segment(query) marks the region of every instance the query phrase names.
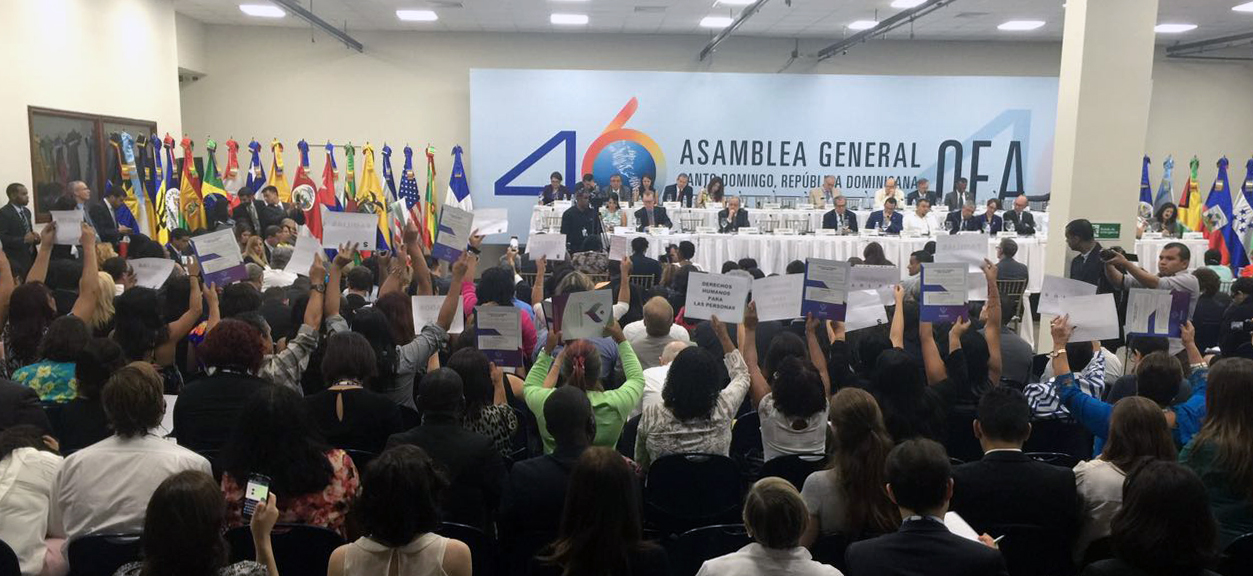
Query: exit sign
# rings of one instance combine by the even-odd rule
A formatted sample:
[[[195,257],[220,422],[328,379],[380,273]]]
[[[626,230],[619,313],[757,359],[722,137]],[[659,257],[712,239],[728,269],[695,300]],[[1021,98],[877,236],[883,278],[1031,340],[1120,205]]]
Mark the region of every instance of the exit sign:
[[[1120,237],[1121,225],[1120,223],[1092,223],[1094,230],[1094,236],[1096,240],[1117,239]]]

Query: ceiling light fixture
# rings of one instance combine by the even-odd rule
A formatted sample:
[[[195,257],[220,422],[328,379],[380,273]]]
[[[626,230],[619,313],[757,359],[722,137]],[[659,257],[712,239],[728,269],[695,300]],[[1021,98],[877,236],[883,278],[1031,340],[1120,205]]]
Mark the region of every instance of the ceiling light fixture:
[[[757,0],[716,0],[717,4],[740,6],[751,4]]]
[[[706,28],[715,28],[719,29],[724,28],[732,23],[733,19],[729,17],[719,16],[706,16],[700,22],[700,26]]]
[[[1232,11],[1247,12],[1253,12],[1253,2],[1248,2],[1232,7]]]
[[[277,6],[266,4],[241,4],[239,7],[241,11],[250,16],[272,18],[280,18],[285,16],[286,12]]]
[[[1045,21],[1033,20],[1010,20],[998,26],[998,30],[1009,31],[1027,31],[1037,29],[1045,25]]]
[[[913,8],[925,2],[927,0],[894,0],[890,5],[892,8],[903,9]]]
[[[878,21],[868,20],[858,20],[848,24],[846,28],[853,30],[864,30],[874,28],[879,24]]]
[[[399,19],[403,21],[410,21],[429,22],[438,20],[438,16],[434,11],[428,10],[404,9],[396,10],[396,14]]]
[[[588,24],[589,19],[586,14],[572,14],[554,13],[550,15],[550,23],[556,25],[584,25]]]
[[[1155,26],[1154,31],[1158,33],[1164,33],[1171,34],[1187,32],[1196,29],[1198,26],[1194,24],[1182,23],[1166,23]]]

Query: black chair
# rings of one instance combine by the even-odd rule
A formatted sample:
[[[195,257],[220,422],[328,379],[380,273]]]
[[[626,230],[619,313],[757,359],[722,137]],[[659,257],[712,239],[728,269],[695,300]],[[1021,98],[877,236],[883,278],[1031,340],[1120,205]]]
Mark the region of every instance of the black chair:
[[[520,534],[502,534],[500,545],[501,552],[499,573],[508,576],[529,576],[532,572],[535,557],[543,551],[545,547],[556,539],[556,532],[524,532]]]
[[[742,524],[726,524],[696,528],[683,533],[667,545],[667,551],[669,555],[672,576],[693,576],[698,572],[702,564],[707,560],[737,551],[753,541]]]
[[[345,543],[338,533],[323,527],[297,524],[277,524],[271,535],[271,541],[276,563],[280,573],[286,576],[320,576],[326,573],[330,556],[335,549]],[[230,558],[233,563],[243,560],[255,560],[255,552],[250,527],[243,526],[228,530],[225,536],[230,548]]]
[[[92,534],[74,538],[68,545],[67,559],[70,566],[70,576],[111,576],[122,565],[140,560],[141,538],[140,534]]]
[[[624,425],[616,445],[617,451],[628,458],[634,459],[635,455],[635,446],[641,415],[636,415],[628,420]]]
[[[949,458],[950,464],[952,466],[958,466],[964,464],[965,462],[960,459],[952,457]]]
[[[1073,468],[1079,463],[1080,459],[1069,454],[1052,452],[1026,452],[1025,455],[1034,460],[1045,463],[1068,468]]]
[[[1086,566],[1095,562],[1113,557],[1111,540],[1109,535],[1092,541],[1088,546],[1084,553],[1082,560],[1082,566]]]
[[[1237,538],[1224,549],[1217,571],[1224,576],[1253,576],[1253,533],[1248,533]]]
[[[827,462],[825,454],[806,454],[804,455],[790,455],[777,457],[765,462],[761,470],[760,476],[764,478],[773,476],[783,478],[792,484],[798,491],[802,489],[806,478],[811,474],[824,468]]]
[[[729,453],[731,458],[735,461],[744,475],[746,483],[757,477],[764,461],[764,453],[761,435],[760,420],[758,413],[754,411],[743,414],[735,419],[732,431],[732,439]]]
[[[1006,563],[1009,573],[1015,576],[1054,576],[1074,573],[1069,536],[1037,525],[1013,524],[987,526],[986,533],[995,538],[1001,538],[998,544]]]
[[[734,461],[725,456],[710,454],[672,454],[655,460],[649,470],[644,489],[645,517],[658,529],[667,534],[677,534],[696,527],[735,522],[739,517],[742,493],[739,470]]]
[[[471,551],[473,572],[474,576],[489,576],[496,572],[497,546],[496,541],[476,527],[467,525],[448,522],[444,522],[435,532],[441,536],[458,540],[466,544]]]
[[[1065,419],[1033,420],[1031,434],[1023,447],[1024,451],[1030,453],[1058,453],[1071,455],[1080,460],[1086,460],[1092,458],[1093,436],[1082,424]]]
[[[40,404],[47,417],[52,428],[53,433],[58,437],[62,437],[62,411],[64,407],[64,403],[41,401]]]
[[[363,450],[351,449],[343,449],[353,461],[354,467],[358,470],[358,475],[363,474],[366,466],[379,455],[376,453]]]
[[[0,539],[0,576],[20,576],[20,565],[16,554],[9,545]]]
[[[833,533],[819,537],[810,547],[810,551],[813,560],[832,566],[842,571],[846,571],[845,556],[846,549],[853,540],[847,534]]]

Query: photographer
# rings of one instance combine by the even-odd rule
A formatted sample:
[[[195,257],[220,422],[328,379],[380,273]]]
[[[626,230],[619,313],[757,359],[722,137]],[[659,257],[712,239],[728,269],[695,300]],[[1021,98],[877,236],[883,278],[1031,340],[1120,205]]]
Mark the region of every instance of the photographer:
[[[1163,248],[1158,257],[1158,274],[1154,275],[1136,264],[1129,262],[1123,254],[1112,250],[1103,250],[1100,255],[1105,267],[1106,277],[1113,286],[1124,290],[1141,287],[1174,291],[1185,291],[1190,293],[1189,318],[1195,308],[1200,291],[1199,281],[1189,272],[1190,250],[1186,245],[1173,241]]]

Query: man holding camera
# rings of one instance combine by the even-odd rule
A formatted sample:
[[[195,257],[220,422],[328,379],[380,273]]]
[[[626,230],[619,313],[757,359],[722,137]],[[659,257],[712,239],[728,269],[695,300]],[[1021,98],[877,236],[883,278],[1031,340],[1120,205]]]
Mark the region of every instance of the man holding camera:
[[[1159,272],[1155,275],[1139,266],[1128,261],[1122,253],[1111,250],[1102,251],[1100,255],[1104,263],[1106,276],[1112,286],[1126,290],[1139,287],[1174,291],[1187,291],[1190,295],[1188,318],[1190,318],[1195,308],[1200,292],[1199,282],[1195,276],[1188,272],[1190,257],[1190,249],[1180,242],[1170,242],[1159,252],[1158,263]]]

